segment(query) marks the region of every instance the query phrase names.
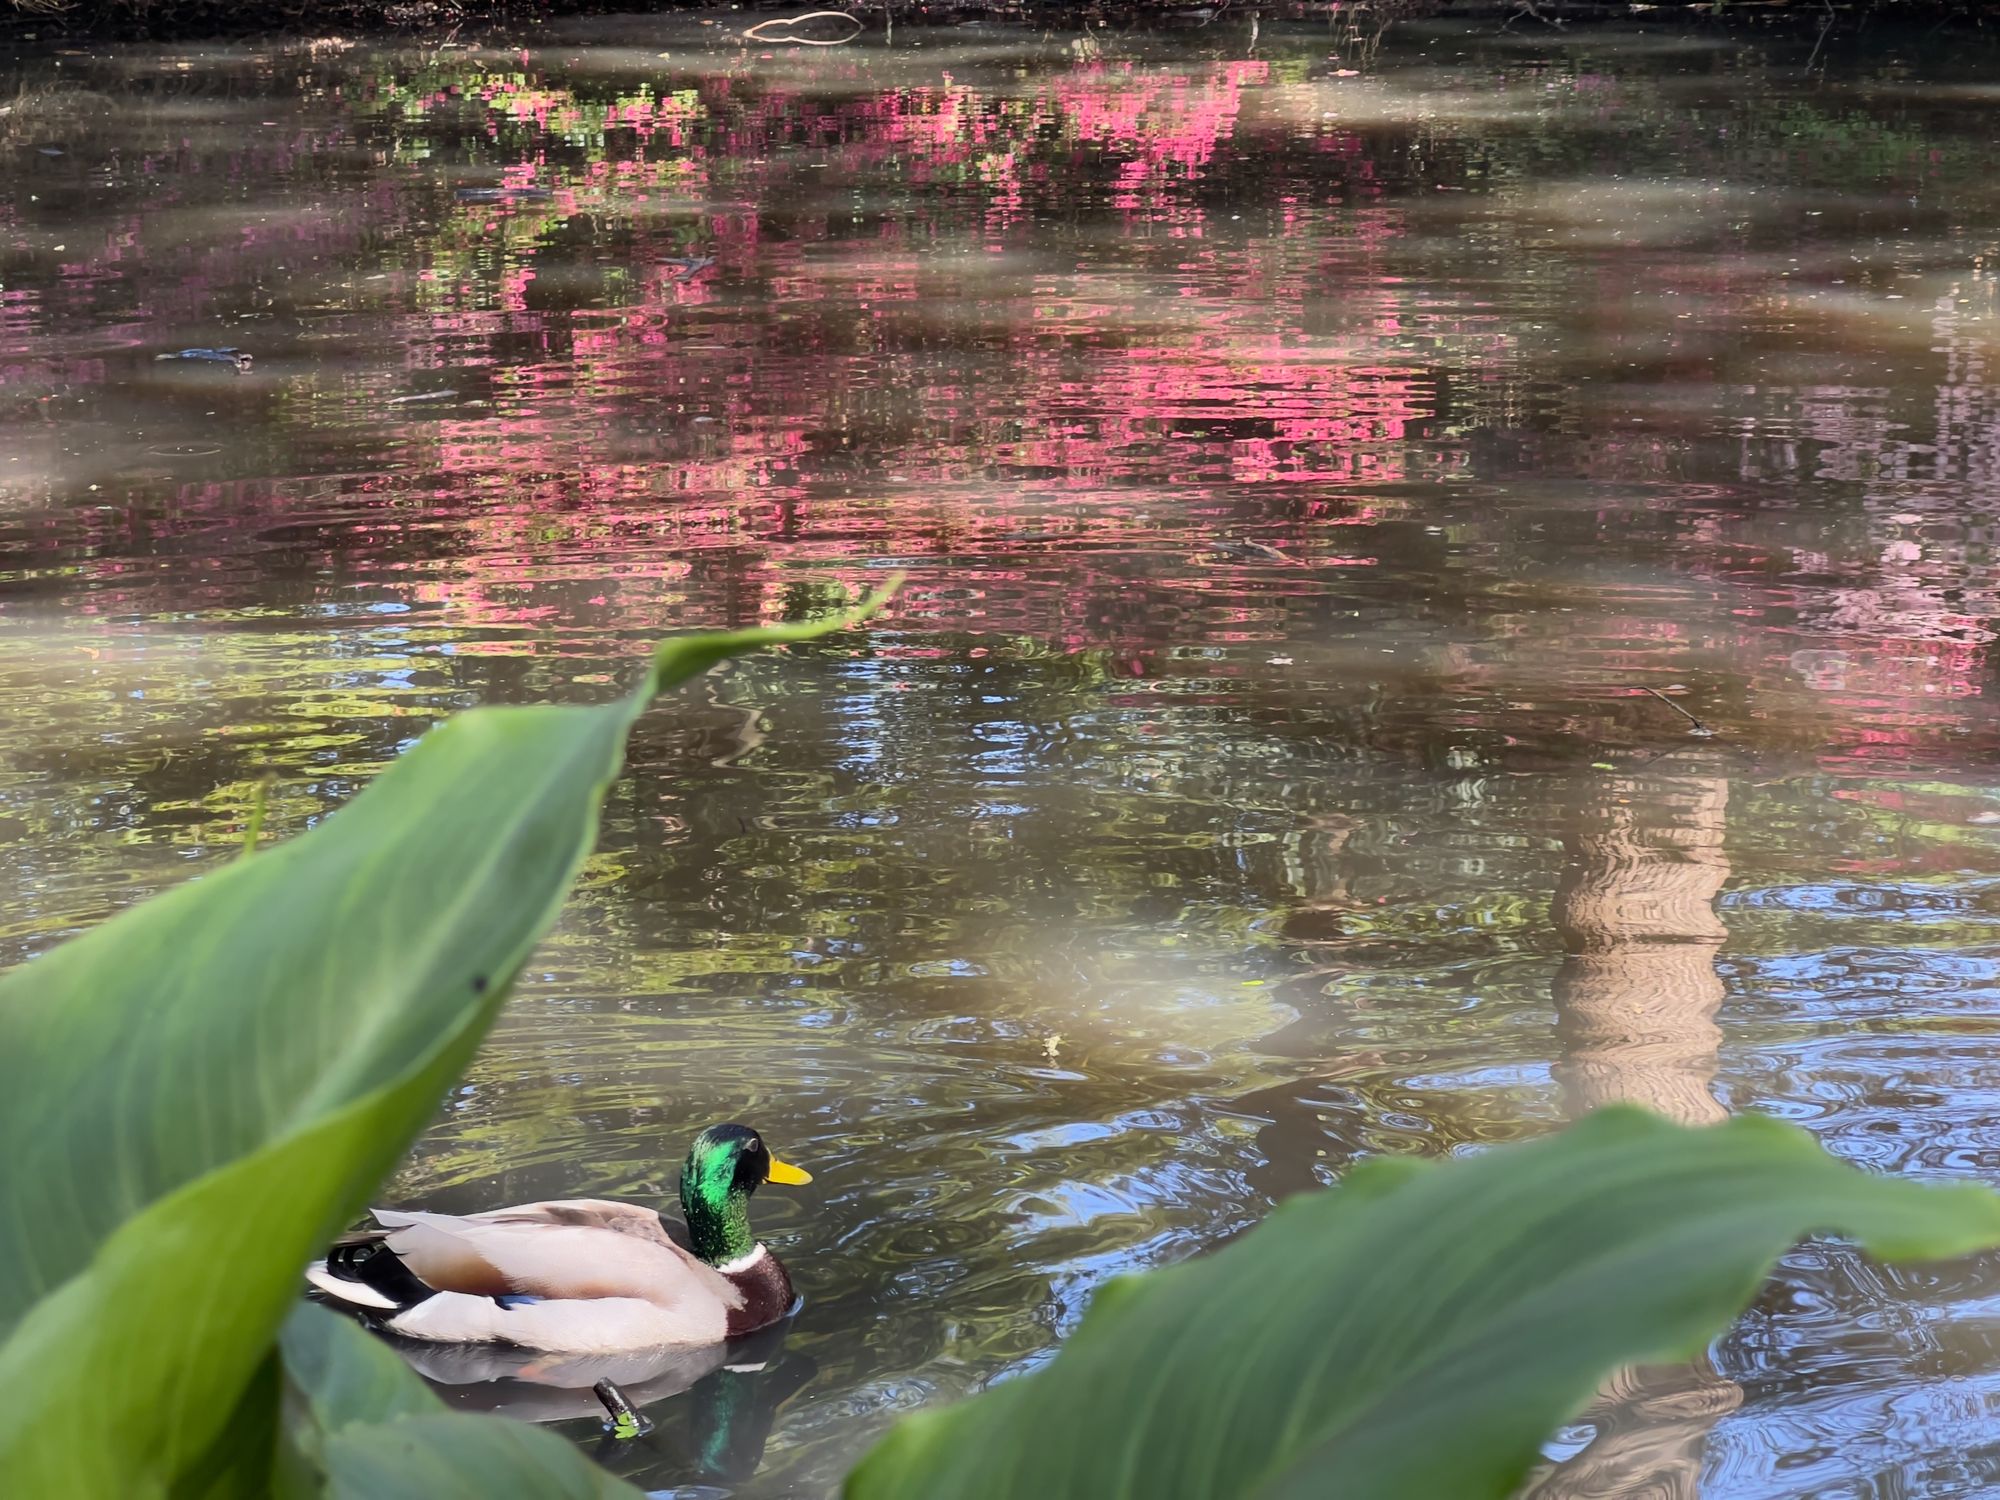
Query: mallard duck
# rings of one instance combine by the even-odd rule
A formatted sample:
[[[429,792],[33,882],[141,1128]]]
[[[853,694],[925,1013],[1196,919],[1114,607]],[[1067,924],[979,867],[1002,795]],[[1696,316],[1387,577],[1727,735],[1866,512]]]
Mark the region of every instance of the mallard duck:
[[[697,1135],[683,1168],[679,1194],[686,1223],[685,1244],[659,1212],[636,1204],[590,1199],[545,1201],[465,1216],[374,1209],[375,1226],[346,1235],[305,1273],[313,1289],[406,1338],[449,1343],[504,1343],[553,1353],[592,1353],[719,1343],[777,1322],[791,1311],[795,1298],[790,1275],[776,1256],[750,1233],[747,1210],[751,1194],[766,1181],[799,1186],[811,1175],[772,1156],[756,1130],[724,1123]]]

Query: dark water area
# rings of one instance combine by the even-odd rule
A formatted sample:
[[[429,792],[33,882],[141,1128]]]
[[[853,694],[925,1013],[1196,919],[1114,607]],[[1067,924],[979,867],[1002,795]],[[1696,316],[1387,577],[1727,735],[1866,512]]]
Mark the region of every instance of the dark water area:
[[[808,1299],[788,1337],[725,1368],[661,1372],[655,1434],[606,1458],[653,1489],[819,1496],[894,1415],[1045,1360],[1106,1276],[1194,1254],[1367,1155],[1476,1151],[1626,1098],[1690,1121],[1768,1112],[1871,1170],[2000,1185],[2000,686],[1994,678],[2000,216],[1993,47],[1882,31],[1852,52],[1698,32],[1396,30],[1379,56],[1270,24],[1093,43],[978,26],[819,50],[740,46],[688,18],[571,23],[524,48],[307,43],[35,53],[0,76],[0,958],[11,963],[233,854],[261,779],[276,834],[310,827],[445,713],[481,702],[602,700],[664,632],[814,613],[905,569],[887,616],[852,637],[733,665],[645,720],[579,891],[470,1075],[384,1198],[463,1210],[551,1195],[666,1196],[695,1129],[740,1117],[818,1178],[755,1209]],[[2000,1495],[2000,1260],[1890,1271],[1814,1243],[1696,1365],[1631,1373],[1553,1444],[1537,1497]],[[595,1440],[596,1425],[545,1392],[473,1382],[456,1388]],[[158,355],[240,348],[251,367]]]

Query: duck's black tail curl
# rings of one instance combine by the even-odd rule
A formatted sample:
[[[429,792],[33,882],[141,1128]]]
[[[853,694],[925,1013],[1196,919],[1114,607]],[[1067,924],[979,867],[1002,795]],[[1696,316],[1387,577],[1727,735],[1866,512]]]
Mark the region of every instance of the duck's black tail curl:
[[[411,1272],[385,1243],[386,1231],[374,1230],[344,1234],[330,1249],[324,1262],[308,1271],[308,1279],[317,1290],[347,1306],[376,1313],[395,1313],[407,1310],[437,1294],[435,1290]]]

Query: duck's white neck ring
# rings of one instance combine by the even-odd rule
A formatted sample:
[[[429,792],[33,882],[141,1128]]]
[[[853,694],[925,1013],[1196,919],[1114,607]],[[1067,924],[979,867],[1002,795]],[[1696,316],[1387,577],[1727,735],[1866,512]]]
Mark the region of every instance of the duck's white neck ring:
[[[749,1253],[732,1260],[718,1264],[715,1269],[727,1276],[737,1275],[747,1271],[768,1256],[769,1252],[763,1242],[758,1242]]]

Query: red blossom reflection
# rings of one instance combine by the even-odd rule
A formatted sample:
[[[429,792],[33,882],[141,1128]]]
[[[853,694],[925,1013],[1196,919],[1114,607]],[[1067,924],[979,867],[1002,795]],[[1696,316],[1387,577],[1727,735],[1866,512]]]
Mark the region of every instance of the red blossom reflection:
[[[1703,235],[1718,189],[1605,187],[1571,141],[1649,109],[1684,154],[1720,148],[1634,79],[1529,65],[1414,104],[1350,77],[1321,47],[1266,58],[910,63],[899,72],[840,57],[567,72],[559,59],[311,54],[170,117],[127,109],[71,155],[28,163],[0,233],[31,266],[0,294],[12,463],[0,477],[5,603],[57,593],[81,616],[253,607],[278,569],[335,612],[364,597],[402,597],[463,632],[460,652],[617,653],[670,622],[775,611],[800,580],[857,587],[905,565],[911,623],[1021,634],[1166,670],[1180,652],[1403,629],[1464,697],[1587,694],[1693,673],[1728,680],[1744,726],[1799,723],[1830,755],[1896,759],[1991,727],[1983,711],[1994,591],[1978,558],[2000,464],[1984,335],[1993,283],[1974,278],[1901,318],[1923,345],[1895,384],[1834,377],[1831,320],[1888,317],[1802,239],[1794,256],[1723,255]],[[258,350],[251,377],[155,366],[154,352],[222,337]],[[1965,162],[1913,153],[1873,164],[1881,181],[1945,193]],[[1533,100],[1539,135],[1452,109]],[[1790,182],[1851,172],[1833,146],[1782,163]],[[121,199],[82,198],[85,170],[126,183]]]

